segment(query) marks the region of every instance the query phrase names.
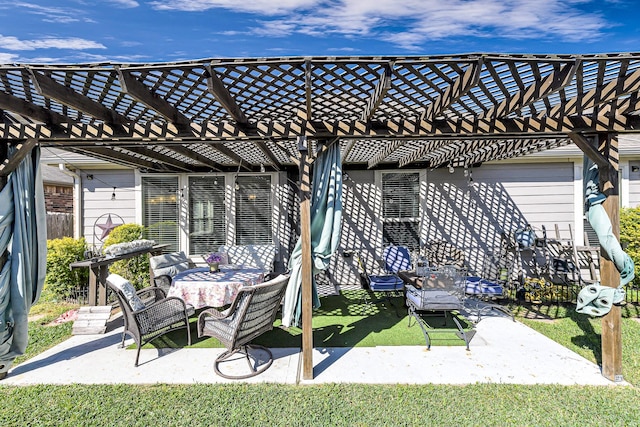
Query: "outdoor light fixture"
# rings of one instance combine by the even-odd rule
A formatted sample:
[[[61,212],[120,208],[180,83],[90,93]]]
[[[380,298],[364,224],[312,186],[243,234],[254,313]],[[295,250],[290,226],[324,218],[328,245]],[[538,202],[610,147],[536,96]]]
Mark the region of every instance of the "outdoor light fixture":
[[[638,166],[632,166],[631,169],[632,172],[638,172],[640,171],[640,167]]]
[[[115,194],[116,187],[113,187],[113,192],[111,196],[111,200],[114,201],[116,200],[116,192]]]
[[[450,163],[448,167],[448,170],[450,174],[452,174],[456,171],[455,170],[452,164]]]
[[[94,178],[92,174],[89,174],[86,176],[87,180],[93,180],[93,178]]]
[[[260,172],[263,173],[265,172],[265,168],[264,164],[261,163],[260,166]]]

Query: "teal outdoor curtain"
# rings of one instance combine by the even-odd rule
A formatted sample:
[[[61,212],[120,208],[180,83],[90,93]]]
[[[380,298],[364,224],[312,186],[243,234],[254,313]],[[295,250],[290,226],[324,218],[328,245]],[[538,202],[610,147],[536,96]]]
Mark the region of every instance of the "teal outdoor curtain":
[[[311,234],[311,247],[313,264],[312,303],[314,308],[318,308],[320,304],[314,275],[329,268],[331,257],[336,251],[339,244],[342,214],[342,169],[339,143],[331,145],[328,149],[319,155],[314,164],[311,201]],[[302,299],[301,290],[302,242],[299,238],[289,260],[290,277],[284,300],[282,324],[286,327],[293,326],[300,326],[301,318],[301,303]]]
[[[619,242],[612,230],[612,224],[602,204],[607,197],[599,191],[599,173],[597,165],[585,155],[584,162],[585,201],[587,212],[587,219],[597,235],[600,244],[614,264],[620,273],[620,283],[617,288],[603,286],[598,283],[585,286],[578,294],[576,311],[593,316],[604,316],[611,310],[612,305],[623,302],[625,298],[624,286],[634,278],[634,264],[631,258],[623,251]]]
[[[0,254],[9,247],[9,257],[0,274],[0,377],[6,375],[15,358],[25,352],[28,340],[28,314],[31,307],[39,299],[46,273],[46,214],[41,173],[39,165],[40,147],[35,147],[32,151],[9,176],[7,183],[0,193]],[[14,149],[10,147],[10,156]]]

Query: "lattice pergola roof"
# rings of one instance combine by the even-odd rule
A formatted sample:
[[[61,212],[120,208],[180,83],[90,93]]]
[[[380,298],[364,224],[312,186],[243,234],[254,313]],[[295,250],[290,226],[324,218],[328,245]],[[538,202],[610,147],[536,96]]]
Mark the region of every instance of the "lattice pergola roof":
[[[41,145],[62,148],[149,171],[204,171],[227,170],[241,166],[246,170],[255,170],[262,165],[278,170],[293,164],[298,150],[297,137],[305,134],[313,149],[320,141],[340,141],[345,164],[361,164],[370,167],[466,165],[497,159],[510,158],[568,144],[572,133],[631,132],[639,130],[640,53],[587,55],[520,55],[478,54],[418,57],[322,57],[211,59],[174,63],[138,64],[38,65],[13,64],[0,66],[0,138],[7,140],[36,139]]]

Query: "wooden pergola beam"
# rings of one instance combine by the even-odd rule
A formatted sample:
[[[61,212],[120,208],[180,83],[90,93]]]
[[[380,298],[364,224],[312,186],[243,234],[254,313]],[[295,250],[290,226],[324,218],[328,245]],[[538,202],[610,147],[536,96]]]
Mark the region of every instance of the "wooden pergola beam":
[[[169,148],[175,152],[183,156],[187,157],[200,163],[216,171],[223,171],[223,166],[207,157],[192,150],[185,146],[181,145],[171,145]]]
[[[35,139],[27,139],[26,141],[16,144],[16,150],[12,156],[2,159],[2,163],[0,165],[0,177],[5,178],[18,167],[18,166],[26,156],[30,154],[33,148],[37,145],[38,141]]]
[[[250,131],[230,122],[211,122],[193,125],[194,137],[183,138],[175,127],[150,123],[123,126],[122,131],[107,124],[61,124],[65,137],[61,138],[45,126],[34,124],[0,124],[0,139],[23,139],[30,137],[46,140],[53,140],[60,145],[74,145],[74,138],[89,142],[99,140],[117,143],[128,139],[166,142],[185,141],[219,142],[258,139],[294,139],[303,131],[309,138],[324,139],[334,137],[377,138],[451,138],[495,135],[502,137],[552,136],[574,132],[627,132],[640,130],[640,117],[632,115],[593,115],[554,117],[494,118],[477,119],[473,117],[428,121],[417,118],[392,118],[374,123],[353,120],[315,121],[305,124],[295,120],[290,122],[259,122]],[[233,152],[225,152],[230,158],[238,158]]]
[[[369,170],[374,167],[388,157],[394,152],[398,149],[406,144],[408,142],[405,140],[394,140],[387,143],[374,157],[369,160],[368,165]]]
[[[558,138],[554,139],[520,139],[498,140],[492,143],[480,146],[473,151],[459,155],[452,163],[453,167],[467,166],[492,160],[501,160],[513,158],[567,145],[570,141],[565,138]],[[432,165],[432,167],[437,167],[445,163],[438,165]]]
[[[248,120],[240,107],[230,92],[216,73],[211,65],[205,65],[205,75],[207,82],[207,86],[211,94],[213,94],[218,101],[227,112],[240,126],[248,123]]]
[[[483,63],[482,57],[474,64],[470,64],[463,74],[459,77],[450,85],[446,88],[444,92],[437,96],[432,103],[428,105],[421,118],[424,121],[431,121],[439,114],[445,110],[471,89],[478,84]]]
[[[589,91],[584,94],[579,94],[563,103],[561,103],[546,112],[541,114],[551,117],[564,117],[575,114],[582,114],[582,112],[595,106],[609,102],[623,96],[640,90],[640,69],[639,69],[620,78],[614,79]]]
[[[280,170],[282,166],[277,158],[273,152],[266,145],[264,141],[254,141],[255,146],[264,154],[268,161],[276,170]]]
[[[394,63],[392,62],[383,65],[383,72],[372,93],[360,117],[360,120],[365,121],[369,121],[377,109],[392,85],[393,71]]]
[[[130,123],[129,119],[117,113],[117,112],[86,96],[77,92],[71,88],[63,85],[59,83],[52,78],[36,71],[32,69],[29,69],[30,76],[36,89],[41,95],[55,100],[111,125],[119,125],[124,126]]]
[[[308,121],[312,119],[313,110],[312,109],[313,85],[312,64],[310,60],[305,60],[304,64],[305,82],[305,104],[306,110],[304,115],[304,119]]]
[[[609,164],[608,160],[599,149],[599,147],[595,146],[592,141],[590,141],[582,134],[573,132],[568,135],[575,145],[579,148],[600,168],[607,168]]]
[[[150,158],[158,162],[169,166],[176,169],[181,170],[185,172],[189,172],[193,170],[193,165],[181,161],[171,157],[163,153],[159,153],[157,149],[148,148],[143,146],[129,146],[125,148],[130,151]]]
[[[134,157],[107,147],[86,147],[80,148],[76,147],[71,149],[71,150],[88,156],[97,158],[125,166],[134,168],[151,170],[159,172],[181,172],[183,171],[173,168],[161,167],[159,163],[137,158]]]
[[[431,140],[425,142],[421,147],[400,159],[398,163],[398,167],[402,167],[419,160],[429,153],[440,148],[452,143],[451,140]]]
[[[123,91],[133,98],[149,107],[158,113],[185,133],[191,133],[190,125],[191,121],[172,104],[152,91],[143,83],[139,80],[130,72],[124,71],[118,68],[117,70],[121,86]]]
[[[524,89],[506,97],[503,101],[491,108],[485,112],[478,115],[479,119],[487,117],[504,117],[556,92],[569,84],[573,78],[579,65],[579,60],[574,63],[567,64],[560,69],[549,74],[541,80],[535,82]]]
[[[0,109],[11,111],[25,117],[28,117],[48,125],[57,125],[61,123],[72,122],[74,121],[65,116],[48,109],[3,92],[0,92]]]

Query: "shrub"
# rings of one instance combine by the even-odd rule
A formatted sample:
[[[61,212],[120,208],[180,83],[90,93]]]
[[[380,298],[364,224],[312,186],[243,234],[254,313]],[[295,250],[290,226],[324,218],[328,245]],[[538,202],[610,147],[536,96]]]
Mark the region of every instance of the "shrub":
[[[149,286],[150,280],[148,255],[142,255],[115,262],[109,266],[110,273],[115,273],[120,275],[128,280],[138,289]],[[145,232],[145,227],[141,225],[131,223],[121,225],[113,229],[107,237],[102,248],[105,248],[111,245],[121,243],[142,239]]]
[[[73,296],[73,291],[80,289],[86,289],[88,286],[89,269],[85,268],[70,269],[69,265],[74,262],[84,259],[84,254],[87,249],[87,245],[84,238],[76,239],[69,237],[64,237],[59,239],[52,239],[47,241],[47,251],[46,274],[44,288],[53,298],[65,299]]]
[[[620,213],[620,241],[625,251],[633,259],[635,266],[635,277],[632,283],[636,286],[640,286],[640,207],[633,208],[623,208]]]

